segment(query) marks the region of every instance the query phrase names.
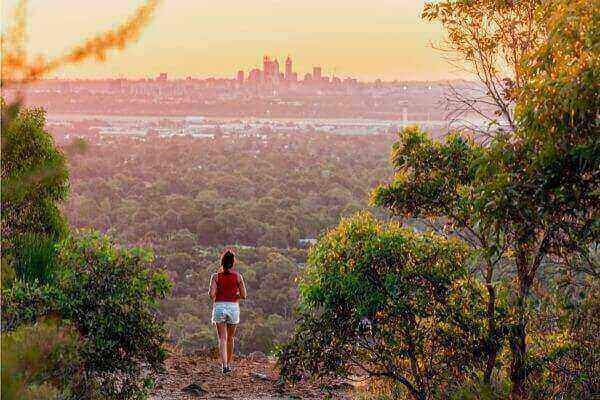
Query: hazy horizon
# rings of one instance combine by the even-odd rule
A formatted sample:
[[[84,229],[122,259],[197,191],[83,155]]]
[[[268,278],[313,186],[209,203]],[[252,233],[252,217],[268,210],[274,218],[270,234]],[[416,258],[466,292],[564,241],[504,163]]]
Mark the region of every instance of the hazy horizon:
[[[294,60],[294,68],[301,76],[318,64],[326,75],[351,76],[363,81],[382,80],[421,81],[465,78],[450,67],[440,54],[430,47],[428,43],[439,41],[442,37],[440,26],[421,20],[420,15],[424,2],[420,0],[330,1],[326,3],[314,0],[285,2],[270,0],[257,0],[251,3],[238,0],[227,0],[216,3],[171,0],[160,3],[154,18],[137,43],[130,44],[124,52],[111,52],[105,63],[89,62],[61,69],[47,78],[149,78],[166,71],[170,78],[201,77],[231,78],[237,70],[247,70],[260,66],[264,53],[278,58],[281,64],[289,54]],[[68,0],[45,1],[33,0],[28,3],[28,48],[30,56],[55,56],[83,40],[120,23],[134,11],[141,1],[124,2],[112,0],[91,4]],[[17,0],[6,0],[2,7],[2,23],[5,30]]]

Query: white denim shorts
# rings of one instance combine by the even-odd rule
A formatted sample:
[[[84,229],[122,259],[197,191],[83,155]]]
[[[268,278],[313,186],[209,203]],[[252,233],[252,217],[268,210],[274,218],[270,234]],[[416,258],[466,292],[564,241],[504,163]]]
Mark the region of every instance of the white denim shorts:
[[[215,302],[213,306],[212,315],[212,323],[217,323],[238,324],[240,317],[240,310],[238,302]]]

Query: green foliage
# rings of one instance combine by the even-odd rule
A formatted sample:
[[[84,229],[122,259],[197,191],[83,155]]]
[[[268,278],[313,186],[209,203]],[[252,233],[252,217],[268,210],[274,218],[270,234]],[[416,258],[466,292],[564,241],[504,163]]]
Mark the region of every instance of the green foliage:
[[[358,214],[350,219],[343,219],[337,228],[328,232],[310,252],[308,271],[301,285],[301,318],[297,325],[294,339],[282,349],[280,357],[281,373],[284,378],[294,380],[305,375],[322,378],[360,374],[384,378],[403,385],[407,393],[417,399],[431,398],[454,387],[457,382],[474,378],[479,355],[483,328],[481,321],[483,313],[479,290],[466,279],[465,260],[468,254],[458,240],[448,240],[432,233],[420,235],[394,224],[381,224],[368,214]]]
[[[482,217],[491,222],[510,221],[510,226],[521,245],[535,246],[542,236],[544,251],[560,256],[577,251],[587,251],[591,242],[597,241],[599,234],[598,210],[600,187],[598,172],[600,168],[600,141],[598,121],[600,102],[598,95],[600,66],[599,41],[600,14],[597,1],[558,1],[548,8],[543,17],[549,32],[547,41],[523,61],[522,72],[530,78],[519,93],[516,111],[519,128],[514,136],[501,136],[494,142],[484,158],[478,163],[478,177],[481,187],[478,193],[477,205]]]
[[[528,388],[533,398],[574,399],[592,398],[600,389],[600,334],[597,328],[600,323],[600,301],[597,294],[600,289],[600,281],[589,276],[581,275],[576,285],[568,285],[554,279],[548,279],[552,288],[545,293],[540,301],[540,315],[532,321],[533,328],[543,334],[533,335],[530,352],[532,361],[529,365]],[[549,320],[554,322],[553,329],[549,329]]]
[[[44,283],[52,281],[54,279],[57,267],[56,264],[56,255],[55,240],[46,235],[31,233],[25,233],[14,238],[13,245],[14,252],[19,255],[15,259],[13,264],[17,276],[22,279],[28,281],[38,281]]]
[[[221,246],[235,244],[239,255],[238,267],[244,276],[250,295],[242,305],[242,322],[238,329],[236,348],[242,352],[260,351],[268,354],[288,339],[293,331],[294,315],[298,294],[296,279],[306,260],[306,251],[299,242],[299,238],[312,238],[337,223],[338,218],[368,207],[368,190],[391,173],[386,154],[392,142],[392,135],[350,136],[299,133],[281,134],[272,133],[267,139],[250,135],[227,135],[214,140],[202,140],[190,138],[146,138],[142,140],[120,137],[90,139],[86,154],[68,154],[72,173],[72,192],[64,211],[73,227],[90,227],[105,232],[125,243],[151,245],[156,253],[158,263],[166,269],[174,283],[173,296],[163,301],[160,308],[160,319],[165,322],[170,340],[187,352],[215,344],[214,328],[210,321],[212,303],[206,293],[210,275],[218,269]]]
[[[25,232],[34,232],[45,233],[57,238],[65,233],[65,224],[60,215],[57,204],[66,199],[68,191],[68,175],[64,155],[54,145],[51,134],[44,130],[45,120],[45,112],[41,109],[21,109],[17,117],[10,121],[2,133],[2,218],[9,235],[15,235]]]
[[[64,211],[73,226],[107,231],[128,243],[144,242],[166,247],[172,255],[180,250],[183,232],[196,246],[215,247],[233,244],[284,249],[299,247],[298,239],[313,238],[353,210],[368,207],[367,199],[371,187],[385,179],[391,171],[387,162],[387,153],[392,141],[391,135],[345,137],[337,135],[271,134],[266,142],[261,137],[240,135],[216,140],[201,140],[189,138],[136,140],[124,137],[92,139],[85,154],[72,156],[69,160],[73,173],[71,184],[74,190]]]
[[[59,244],[57,259],[63,269],[62,274],[55,284],[49,285],[19,281],[3,292],[3,329],[12,330],[23,324],[32,322],[46,315],[57,315],[62,319],[71,321],[82,337],[81,355],[87,379],[97,384],[104,395],[125,398],[137,398],[145,392],[145,382],[140,380],[140,363],[144,362],[154,369],[159,368],[165,356],[162,346],[164,339],[164,329],[154,314],[158,299],[163,298],[169,292],[170,283],[164,274],[149,269],[153,254],[138,248],[127,249],[115,246],[108,238],[97,233],[88,233],[78,237],[69,236]]]
[[[481,298],[487,310],[483,321],[487,332],[484,349],[486,359],[482,366],[484,383],[490,387],[494,369],[500,362],[499,355],[510,326],[506,313],[507,289],[503,281],[507,278],[502,261],[506,247],[504,235],[496,226],[483,224],[479,215],[474,212],[476,204],[474,194],[477,188],[476,165],[487,149],[482,145],[477,144],[465,134],[453,133],[448,135],[441,141],[434,141],[416,127],[409,127],[400,132],[398,141],[393,145],[392,162],[396,172],[391,183],[379,186],[372,192],[372,203],[389,209],[392,213],[406,217],[421,219],[426,225],[449,238],[458,238],[470,249],[470,257],[466,260],[468,269],[475,272],[471,278],[485,286],[486,295]]]
[[[2,237],[3,257],[6,264],[11,264],[18,277],[26,279],[37,279],[44,281],[51,280],[53,264],[53,243],[65,235],[67,227],[59,209],[59,203],[66,199],[69,187],[68,172],[64,155],[54,144],[51,134],[44,130],[45,114],[42,109],[22,109],[18,111],[12,106],[6,106],[3,101],[2,106],[1,203]]]
[[[569,272],[571,266],[565,262],[577,253],[584,265],[575,266],[575,270],[587,270],[598,278],[598,266],[589,255],[597,246],[600,235],[600,221],[598,217],[600,198],[600,141],[598,121],[600,102],[598,95],[599,60],[598,37],[600,15],[597,1],[559,1],[553,3],[540,17],[548,29],[548,39],[522,61],[520,72],[528,79],[517,93],[516,119],[518,124],[515,135],[499,135],[477,164],[478,187],[475,193],[475,210],[483,224],[499,227],[510,245],[516,271],[514,304],[515,326],[511,341],[512,352],[511,375],[514,385],[512,394],[520,396],[525,392],[524,383],[530,373],[538,367],[538,357],[527,350],[527,326],[532,317],[524,310],[531,299],[531,291],[540,278],[540,271],[544,263],[551,262],[559,273]]]
[[[493,92],[494,85],[484,82],[500,111],[511,123],[514,133],[498,131],[491,143],[478,145],[463,139],[464,147],[456,147],[457,137],[453,134],[442,143],[435,143],[414,129],[404,130],[393,150],[394,167],[398,171],[391,184],[378,188],[373,195],[373,202],[403,216],[427,218],[429,224],[442,233],[458,237],[471,247],[477,279],[486,281],[488,361],[484,376],[489,388],[494,370],[503,366],[503,337],[509,337],[511,396],[519,398],[535,392],[542,397],[558,396],[543,377],[555,361],[578,354],[570,339],[558,347],[534,345],[548,337],[565,336],[565,330],[543,324],[538,310],[549,290],[547,279],[556,274],[589,273],[597,279],[598,265],[592,254],[597,248],[600,226],[598,216],[600,155],[598,77],[599,68],[598,39],[600,15],[597,1],[557,1],[542,10],[535,2],[500,2],[484,0],[469,2],[449,0],[425,5],[425,18],[442,22],[451,48],[489,77],[497,76],[497,60],[509,61],[516,80],[507,79],[505,93]],[[556,381],[555,389],[564,393],[565,383]],[[558,313],[560,308],[554,303],[549,314]],[[499,279],[510,279],[515,283],[505,286]],[[509,105],[513,101],[516,105],[514,115]],[[488,65],[481,56],[490,55]],[[542,284],[545,290],[539,292],[537,284]],[[527,18],[516,18],[525,11]],[[496,375],[499,383],[504,375]],[[521,47],[521,41],[530,48]]]
[[[76,331],[68,326],[61,326],[57,321],[47,320],[31,325],[22,326],[14,331],[2,334],[1,396],[5,399],[22,400],[47,399],[64,399],[76,394],[80,394],[82,374],[82,361],[79,354],[80,338]]]
[[[481,156],[483,149],[466,136],[456,133],[445,136],[443,143],[431,140],[427,133],[422,131],[417,127],[407,127],[400,132],[398,141],[393,145],[391,159],[396,171],[393,182],[389,185],[381,185],[372,192],[372,201],[375,205],[389,208],[395,213],[406,217],[421,218],[435,218],[451,214],[450,222],[463,227],[471,222],[472,207],[469,197],[475,174],[472,163]]]

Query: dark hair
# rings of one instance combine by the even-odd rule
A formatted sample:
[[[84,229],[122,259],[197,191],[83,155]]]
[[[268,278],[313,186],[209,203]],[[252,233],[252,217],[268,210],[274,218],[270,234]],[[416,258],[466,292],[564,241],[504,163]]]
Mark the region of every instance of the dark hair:
[[[227,250],[222,254],[221,259],[221,267],[223,268],[224,272],[225,273],[229,273],[229,270],[233,267],[235,260],[235,255],[231,250]]]

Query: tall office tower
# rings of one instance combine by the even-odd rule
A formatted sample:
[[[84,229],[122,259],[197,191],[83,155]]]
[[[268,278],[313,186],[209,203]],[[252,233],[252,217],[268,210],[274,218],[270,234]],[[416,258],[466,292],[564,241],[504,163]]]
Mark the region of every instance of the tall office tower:
[[[266,82],[270,81],[271,76],[272,72],[272,63],[269,56],[265,55],[263,58],[263,72],[262,77],[263,75],[263,80]]]
[[[274,59],[272,63],[273,68],[272,75],[272,80],[275,84],[276,83],[280,81],[280,73],[279,64],[277,59]]]
[[[292,72],[293,74],[292,66],[292,60],[289,55],[286,59],[285,64],[285,80],[287,81],[291,81],[292,79]]]
[[[321,67],[315,67],[317,66],[313,67],[313,72],[312,77],[314,81],[319,82],[320,82],[322,78],[321,74],[322,72]]]
[[[237,72],[236,79],[239,84],[243,84],[244,80],[244,71],[242,70],[240,70]]]

